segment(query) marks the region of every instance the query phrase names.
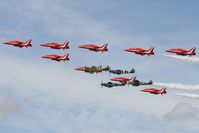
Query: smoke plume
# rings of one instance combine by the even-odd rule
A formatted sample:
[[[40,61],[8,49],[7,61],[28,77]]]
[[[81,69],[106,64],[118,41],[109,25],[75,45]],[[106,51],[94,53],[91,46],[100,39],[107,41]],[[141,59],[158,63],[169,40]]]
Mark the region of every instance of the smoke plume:
[[[199,90],[199,85],[189,85],[183,84],[169,83],[153,83],[153,85],[160,86],[160,87],[164,87],[173,89],[182,90],[188,91]]]
[[[194,94],[184,93],[176,93],[177,95],[189,98],[195,99],[199,99],[199,95],[198,94]]]
[[[172,58],[186,62],[193,63],[198,63],[199,65],[199,57],[194,56],[188,57],[190,56],[185,56],[171,55],[167,55],[163,54],[161,55],[167,57]]]

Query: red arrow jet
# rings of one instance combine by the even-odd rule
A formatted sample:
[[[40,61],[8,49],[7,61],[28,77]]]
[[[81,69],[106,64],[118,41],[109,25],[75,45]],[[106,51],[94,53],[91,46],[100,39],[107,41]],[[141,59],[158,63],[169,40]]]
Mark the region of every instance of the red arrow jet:
[[[178,55],[187,56],[187,55],[192,56],[196,55],[195,51],[196,49],[196,47],[191,48],[193,49],[187,50],[181,48],[173,49],[166,50],[166,52],[175,53]]]
[[[62,50],[66,49],[70,49],[69,48],[68,44],[69,46],[69,41],[66,42],[62,44],[56,43],[55,42],[42,44],[39,46],[49,47],[53,49],[64,49]]]
[[[134,76],[130,78],[120,77],[118,77],[110,79],[110,80],[115,81],[117,81],[123,83],[128,83],[126,82],[130,83],[135,81],[136,80],[136,76]]]
[[[24,42],[22,42],[18,40],[11,41],[3,43],[3,44],[10,45],[17,47],[21,47],[19,48],[27,47],[25,48],[30,47],[32,47],[31,40],[30,38],[29,40],[28,40]]]
[[[96,74],[102,72],[102,66],[101,65],[97,67],[96,66],[92,66],[90,67],[86,66],[77,68],[74,69],[76,70],[83,71],[91,74],[96,73]]]
[[[42,58],[51,59],[51,60],[58,61],[58,62],[63,60],[64,62],[70,59],[68,58],[69,54],[66,54],[62,56],[54,54],[52,54],[50,55],[42,56]]]
[[[140,48],[129,48],[124,50],[124,51],[136,53],[134,54],[142,55],[140,56],[146,55],[151,56],[149,55],[154,55],[154,51],[153,53],[154,47],[152,47],[147,50]]]
[[[98,51],[104,52],[109,50],[107,48],[108,44],[109,43],[105,43],[105,44],[101,46],[97,46],[96,44],[92,44],[82,45],[78,47],[81,48],[87,49],[91,51],[100,52]]]
[[[160,94],[163,95],[161,94],[166,94],[167,92],[166,93],[166,88],[159,89],[153,88],[148,88],[140,91],[145,92],[147,92],[153,94],[157,94],[155,95]]]

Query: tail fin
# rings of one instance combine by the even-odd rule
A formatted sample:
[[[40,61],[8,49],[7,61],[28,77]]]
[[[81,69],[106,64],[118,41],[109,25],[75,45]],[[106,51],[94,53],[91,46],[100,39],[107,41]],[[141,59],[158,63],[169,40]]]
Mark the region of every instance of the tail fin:
[[[129,83],[134,82],[136,80],[136,76],[134,76],[129,79]]]
[[[196,55],[195,51],[196,49],[196,47],[194,47],[188,51],[187,54],[191,56],[192,55]]]
[[[101,69],[102,67],[102,65],[100,65],[96,68]]]
[[[167,93],[166,90],[166,88],[162,88],[160,91],[161,94],[166,93]]]
[[[68,58],[69,56],[69,54],[66,54],[60,57],[62,58],[59,58],[65,61],[70,59]]]
[[[107,47],[108,45],[108,43],[106,43],[100,47],[99,50],[103,52],[104,51],[108,51]]]
[[[150,48],[144,52],[147,54],[149,54],[153,53],[154,47],[152,47]]]
[[[32,46],[31,43],[32,39],[30,39],[25,42],[23,42],[24,47],[25,46],[29,46],[28,45]]]
[[[66,41],[66,43],[65,41],[61,47],[64,49],[65,49],[69,48],[68,44],[69,46],[69,41]]]

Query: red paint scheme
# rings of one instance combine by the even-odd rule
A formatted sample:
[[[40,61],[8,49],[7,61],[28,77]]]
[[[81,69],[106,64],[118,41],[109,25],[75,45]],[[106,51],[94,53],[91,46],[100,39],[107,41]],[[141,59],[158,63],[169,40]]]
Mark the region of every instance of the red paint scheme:
[[[91,68],[87,66],[85,66],[83,67],[75,68],[75,70],[84,71],[85,72],[89,72],[87,70]]]
[[[191,48],[193,49],[187,50],[181,48],[173,49],[166,50],[166,52],[173,53],[178,54],[176,55],[188,56],[186,55],[193,56],[197,54],[195,53],[196,47]]]
[[[75,68],[75,70],[87,72],[89,73],[91,68],[92,67],[85,66],[83,67]],[[101,65],[96,68],[97,69],[96,73],[98,73],[102,72],[102,66]]]
[[[28,48],[26,47],[32,47],[31,41],[33,40],[30,39],[24,42],[22,42],[18,40],[11,41],[3,43],[3,44],[10,45],[17,47],[23,48],[24,47]]]
[[[42,44],[39,46],[49,47],[53,49],[69,49],[69,41],[66,42],[62,44],[56,43],[54,42]]]
[[[56,61],[64,61],[64,62],[68,60],[70,60],[68,56],[70,55],[68,54],[66,54],[62,56],[54,54],[52,54],[50,55],[42,56],[42,58],[50,59]]]
[[[157,94],[155,95],[160,94],[163,95],[161,94],[166,94],[167,92],[166,93],[166,88],[159,89],[153,88],[148,88],[140,91],[145,92],[147,92],[153,94]]]
[[[101,46],[97,46],[96,44],[92,44],[82,45],[78,47],[81,48],[87,49],[91,51],[100,52],[98,51],[104,52],[109,50],[107,48],[108,44],[109,43],[105,43],[105,44]]]
[[[153,53],[154,47],[152,47],[147,50],[140,48],[130,48],[123,50],[129,52],[131,52],[142,56],[145,55],[149,55],[147,56],[154,55],[154,51]]]
[[[120,77],[118,77],[110,79],[110,80],[115,81],[122,82],[120,83],[125,83],[130,82],[128,83],[133,82],[136,80],[136,76],[134,76],[130,78]]]

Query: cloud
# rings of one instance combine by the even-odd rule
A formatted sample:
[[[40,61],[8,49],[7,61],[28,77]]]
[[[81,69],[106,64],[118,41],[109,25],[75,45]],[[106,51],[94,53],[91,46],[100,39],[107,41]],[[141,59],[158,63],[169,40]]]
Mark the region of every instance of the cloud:
[[[18,103],[20,102],[18,102],[9,96],[3,93],[0,93],[0,117],[3,117],[8,116],[17,111],[21,108],[21,105]]]
[[[194,107],[187,103],[180,103],[176,105],[171,111],[164,115],[164,117],[166,120],[173,121],[181,121],[183,122],[199,120],[199,116],[198,118],[199,113],[198,109]]]
[[[36,129],[41,130],[45,129],[44,132],[83,132],[104,133],[108,132],[121,133],[132,131],[133,132],[154,132],[154,128],[165,126],[163,125],[155,117],[164,114],[170,107],[176,103],[171,96],[165,97],[151,95],[147,95],[140,93],[141,87],[123,87],[116,89],[108,89],[100,88],[100,81],[104,79],[105,75],[89,75],[82,73],[78,73],[72,70],[73,65],[85,64],[87,60],[93,64],[104,61],[104,63],[115,63],[113,59],[114,52],[107,58],[103,55],[95,56],[88,57],[93,54],[89,52],[88,56],[81,56],[79,51],[70,55],[76,56],[76,61],[72,60],[66,64],[40,60],[38,56],[45,51],[37,48],[37,44],[44,41],[60,40],[71,39],[73,49],[78,43],[87,42],[93,42],[100,43],[106,41],[112,45],[122,47],[126,44],[138,44],[148,45],[148,39],[137,36],[132,36],[122,32],[118,29],[103,23],[103,21],[96,20],[89,16],[71,7],[72,1],[42,1],[38,0],[34,1],[13,2],[12,4],[5,2],[0,4],[3,16],[5,25],[2,26],[5,32],[1,41],[16,38],[33,38],[34,45],[32,49],[17,49],[11,48],[8,50],[6,46],[1,49],[0,60],[1,64],[0,75],[0,85],[8,88],[7,92],[18,97],[23,103],[23,110],[19,115],[2,122],[2,124],[11,127],[31,128],[31,132]],[[138,57],[139,67],[143,67],[143,73],[148,72],[148,68],[154,68],[154,65],[146,68],[147,64],[142,65],[141,62],[153,64],[150,59],[146,62],[146,58]],[[133,65],[128,61],[133,59],[130,56],[125,58],[126,64]],[[114,59],[120,59],[122,55],[118,54]],[[16,51],[15,56],[10,51]],[[158,132],[163,131],[163,129],[159,129]],[[9,52],[5,52],[6,48]],[[109,62],[106,59],[112,60]]]

